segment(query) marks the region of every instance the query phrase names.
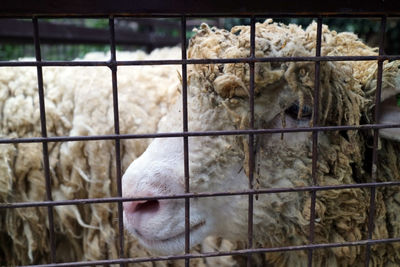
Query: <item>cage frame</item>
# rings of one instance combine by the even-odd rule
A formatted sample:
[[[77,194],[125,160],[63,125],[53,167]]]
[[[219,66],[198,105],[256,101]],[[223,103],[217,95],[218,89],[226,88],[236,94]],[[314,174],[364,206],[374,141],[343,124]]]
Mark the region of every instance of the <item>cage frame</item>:
[[[197,258],[237,255],[247,255],[247,265],[251,266],[251,254],[287,251],[307,250],[308,256],[308,266],[312,266],[313,251],[317,249],[351,246],[366,246],[365,266],[369,266],[372,245],[385,243],[400,242],[400,237],[384,239],[372,239],[374,224],[375,196],[378,187],[400,186],[400,181],[377,182],[377,169],[372,167],[370,183],[346,184],[331,186],[319,186],[316,177],[318,154],[317,148],[319,132],[345,130],[374,130],[374,139],[372,157],[372,165],[376,165],[379,129],[400,127],[400,124],[365,124],[357,126],[321,126],[317,124],[318,118],[319,97],[314,97],[313,116],[313,126],[308,128],[262,129],[254,129],[254,65],[259,62],[271,62],[310,61],[315,63],[315,81],[320,81],[320,63],[326,61],[376,61],[378,65],[377,87],[375,101],[379,104],[382,84],[383,62],[387,60],[400,60],[400,55],[385,55],[383,49],[385,41],[384,36],[387,18],[392,17],[400,17],[400,2],[394,0],[374,1],[365,6],[365,1],[357,0],[352,1],[338,0],[333,2],[309,1],[289,1],[261,2],[252,0],[244,2],[228,0],[216,1],[204,0],[200,6],[195,0],[181,1],[164,1],[150,0],[137,2],[118,0],[110,2],[105,0],[97,1],[61,0],[56,3],[50,0],[29,1],[25,0],[4,0],[0,10],[0,18],[28,18],[32,20],[36,61],[0,61],[0,68],[8,66],[18,67],[33,66],[37,69],[39,101],[40,105],[41,137],[27,138],[0,138],[0,144],[33,143],[42,143],[44,176],[46,187],[46,201],[15,203],[0,203],[0,209],[6,209],[28,207],[47,207],[50,239],[50,264],[31,266],[90,266],[108,264],[121,264],[184,259],[186,267],[190,265],[190,259]],[[89,136],[62,136],[48,137],[47,133],[42,68],[49,66],[105,66],[111,69],[112,80],[114,123],[114,134]],[[118,90],[117,81],[119,66],[150,65],[177,65],[182,65],[182,89],[183,123],[181,132],[144,134],[121,134],[119,130]],[[217,63],[247,63],[250,67],[250,93],[249,102],[251,118],[249,130],[193,132],[188,130],[187,101],[187,64],[215,64]],[[91,141],[94,140],[113,140],[115,144],[118,197],[56,201],[52,201],[48,146],[48,142]],[[164,138],[181,137],[183,141],[184,153],[185,193],[180,195],[131,198],[122,198],[120,141],[124,139]],[[91,204],[95,203],[118,203],[118,221],[119,259],[61,263],[56,263],[55,232],[54,228],[53,207],[60,205]],[[122,203],[128,201],[160,200],[161,199],[185,199],[185,254],[143,258],[125,258],[122,212]],[[188,138],[196,136],[218,136],[221,135],[244,135],[249,137],[249,189],[235,192],[193,193],[189,190],[189,148]],[[234,195],[247,195],[249,200],[248,223],[248,248],[226,252],[191,254],[189,250],[190,239],[189,228],[190,201],[192,198],[233,196]],[[292,188],[254,189],[252,185],[254,169],[254,141],[255,135],[293,132],[312,132],[312,185]],[[271,194],[284,192],[311,192],[311,197],[309,241],[308,245],[266,248],[253,248],[253,200],[255,194]],[[38,20],[45,18],[76,18],[74,17],[95,18],[104,18],[109,20],[109,39],[111,58],[106,61],[50,61],[42,60],[40,46],[40,31]],[[369,188],[371,192],[369,210],[368,239],[353,242],[318,244],[314,244],[315,213],[316,195],[318,191],[351,188]],[[117,17],[170,18],[179,18],[181,25],[181,42],[182,58],[174,60],[120,61],[116,59],[114,19]],[[226,59],[186,59],[186,22],[187,18],[202,17],[237,17],[250,18],[250,56],[246,58]],[[271,57],[259,58],[255,57],[255,20],[260,17],[310,17],[317,20],[316,56],[302,57]],[[375,56],[321,56],[321,32],[323,19],[328,17],[363,17],[380,19],[379,55]],[[319,96],[319,82],[315,82],[314,95]],[[375,118],[379,117],[379,108],[375,108]]]

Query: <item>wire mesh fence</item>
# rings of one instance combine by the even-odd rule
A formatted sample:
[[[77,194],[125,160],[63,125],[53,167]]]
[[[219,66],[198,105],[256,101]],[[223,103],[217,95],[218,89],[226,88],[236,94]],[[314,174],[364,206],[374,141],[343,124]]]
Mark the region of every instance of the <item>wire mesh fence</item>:
[[[41,33],[39,21],[43,18],[55,16],[50,12],[24,12],[24,17],[31,17],[35,52],[35,61],[0,61],[0,67],[36,67],[37,75],[38,98],[40,105],[41,137],[13,138],[1,137],[0,144],[38,143],[42,145],[46,201],[0,203],[1,210],[35,207],[47,207],[50,257],[48,264],[39,266],[87,266],[152,262],[183,259],[188,267],[192,259],[199,258],[242,255],[247,256],[247,266],[253,266],[251,254],[303,250],[308,252],[308,266],[312,266],[313,252],[318,249],[362,246],[366,248],[365,259],[365,266],[370,266],[372,245],[400,242],[400,237],[373,239],[376,191],[382,188],[400,186],[400,181],[377,182],[377,168],[371,168],[371,181],[355,184],[319,185],[317,177],[319,132],[356,130],[360,131],[373,130],[372,159],[371,166],[376,166],[378,161],[379,129],[398,128],[398,124],[381,124],[377,122],[353,126],[330,126],[318,125],[320,86],[319,82],[315,82],[312,126],[305,128],[256,128],[254,110],[255,88],[255,64],[265,62],[314,62],[315,81],[321,81],[321,62],[340,61],[374,61],[378,64],[375,104],[375,118],[379,118],[380,112],[379,107],[382,86],[383,66],[385,61],[400,60],[400,55],[388,55],[384,54],[385,34],[388,16],[399,16],[400,9],[390,9],[378,12],[370,11],[364,15],[347,8],[345,13],[336,11],[332,13],[314,11],[306,15],[316,19],[317,25],[315,56],[275,57],[256,57],[256,20],[262,17],[291,16],[289,17],[304,16],[295,10],[290,12],[279,11],[272,13],[252,14],[252,4],[246,12],[208,12],[206,4],[201,11],[201,15],[205,13],[214,16],[238,16],[250,19],[250,56],[245,58],[203,59],[188,59],[186,51],[187,45],[187,19],[198,14],[189,12],[180,14],[168,14],[168,17],[180,19],[180,29],[181,59],[165,60],[134,60],[126,61],[116,60],[115,20],[120,14],[105,10],[101,17],[108,19],[108,23],[110,59],[103,61],[48,61],[42,59],[40,39]],[[69,67],[73,66],[88,67],[108,67],[111,71],[113,110],[113,134],[105,135],[75,136],[47,136],[46,111],[43,80],[43,68],[52,66]],[[120,127],[118,89],[118,67],[135,65],[181,65],[182,81],[182,132],[142,134],[121,134]],[[189,131],[187,92],[188,88],[187,73],[187,66],[193,64],[223,64],[226,63],[245,63],[249,65],[250,72],[249,103],[250,122],[249,130]],[[110,140],[114,142],[117,197],[62,200],[52,200],[51,172],[49,165],[49,144],[57,142],[95,141],[98,140]],[[183,140],[184,158],[185,194],[129,198],[122,197],[121,140],[179,137]],[[57,262],[56,239],[54,224],[54,208],[59,206],[98,203],[117,203],[119,258],[80,262]],[[185,199],[185,247],[184,254],[142,258],[127,258],[124,246],[123,202],[161,200],[164,199]],[[248,136],[249,156],[248,169],[249,189],[233,192],[190,192],[189,138],[207,136],[223,136],[225,135],[239,135]],[[248,196],[248,229],[247,248],[233,251],[194,254],[190,252],[190,202],[195,198],[240,196]],[[272,188],[260,189],[254,188],[255,150],[254,144],[256,136],[270,134],[296,133],[299,132],[312,132],[312,185],[286,188]],[[254,199],[257,195],[282,193],[286,192],[309,192],[311,197],[308,244],[303,245],[279,247],[257,247],[254,241],[253,216]],[[367,187],[370,191],[367,239],[353,242],[316,243],[314,234],[315,230],[317,193],[321,191],[346,189]],[[348,56],[321,56],[322,36],[322,26],[325,19],[333,16],[355,17],[364,16],[380,19],[379,55],[373,56],[352,55]],[[138,16],[135,12],[130,13],[129,9],[123,13],[123,17]],[[165,13],[158,15],[142,13],[139,16],[165,17]],[[93,15],[98,16],[98,10],[93,10]],[[19,16],[8,13],[7,17]],[[91,12],[89,7],[86,12]]]

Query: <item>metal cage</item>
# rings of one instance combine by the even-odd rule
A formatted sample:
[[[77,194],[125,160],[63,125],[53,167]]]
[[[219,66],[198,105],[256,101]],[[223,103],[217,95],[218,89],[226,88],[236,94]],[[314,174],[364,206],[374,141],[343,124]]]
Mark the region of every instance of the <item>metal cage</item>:
[[[318,133],[322,131],[355,130],[373,129],[374,135],[372,165],[377,163],[378,129],[400,127],[399,125],[366,124],[358,126],[317,126],[319,83],[316,82],[314,90],[313,127],[308,128],[262,129],[254,129],[254,67],[256,62],[308,61],[315,62],[315,81],[320,80],[320,63],[324,61],[377,61],[378,67],[376,101],[379,102],[382,83],[383,61],[388,60],[400,60],[400,55],[389,56],[384,54],[384,35],[387,17],[400,17],[400,2],[393,0],[364,2],[360,0],[350,1],[273,1],[215,1],[203,0],[200,5],[197,1],[157,1],[153,0],[141,1],[80,1],[74,0],[53,2],[48,0],[31,1],[19,0],[3,0],[0,9],[0,18],[23,18],[32,20],[36,60],[24,62],[14,61],[1,61],[0,66],[33,66],[37,68],[40,108],[41,130],[42,137],[34,138],[0,138],[0,144],[31,143],[41,143],[43,148],[43,158],[46,186],[47,201],[15,203],[0,203],[0,209],[15,209],[25,207],[47,207],[50,239],[49,243],[51,254],[48,266],[88,266],[148,262],[183,259],[188,267],[191,259],[201,257],[214,257],[232,255],[249,255],[257,253],[304,250],[308,252],[308,265],[312,266],[313,250],[324,248],[359,246],[366,246],[365,266],[369,266],[371,245],[383,243],[400,242],[400,237],[376,240],[371,238],[374,225],[375,193],[378,187],[400,186],[400,181],[376,182],[376,167],[371,170],[372,181],[367,183],[321,186],[317,184],[316,174],[318,153],[317,151]],[[249,150],[254,151],[253,143],[256,135],[279,133],[301,132],[311,132],[313,145],[312,176],[312,186],[292,188],[254,189],[252,185],[254,169],[254,153],[249,153],[249,190],[235,192],[193,193],[189,192],[189,165],[188,138],[195,136],[243,135],[249,136]],[[105,66],[111,69],[112,77],[114,117],[114,134],[93,136],[70,136],[47,137],[42,68],[48,66]],[[182,84],[183,122],[182,132],[149,134],[120,134],[117,83],[117,67],[131,65],[163,65],[178,64],[182,66]],[[212,64],[216,63],[247,63],[250,67],[250,111],[251,117],[250,130],[194,132],[188,131],[187,101],[187,64]],[[118,197],[95,199],[80,199],[61,201],[53,201],[49,166],[49,152],[48,143],[70,141],[113,140],[115,144]],[[184,144],[184,163],[186,193],[181,195],[138,198],[122,198],[121,175],[120,140],[125,139],[156,138],[181,137]],[[92,203],[118,203],[119,243],[119,259],[63,263],[56,263],[55,234],[53,213],[56,205],[94,204]],[[124,251],[122,205],[124,201],[170,199],[185,198],[185,254],[146,258],[126,258]],[[248,249],[224,252],[189,254],[189,206],[191,198],[198,198],[215,196],[222,197],[233,195],[247,195],[249,200],[248,219]],[[255,248],[253,243],[253,199],[256,194],[272,194],[284,192],[310,192],[311,198],[309,241],[308,245],[268,248]],[[39,20],[43,18],[107,18],[109,22],[109,40],[111,55],[111,61],[46,61],[41,58]],[[369,218],[368,239],[355,242],[316,244],[314,240],[316,195],[318,191],[349,188],[369,188],[371,193]],[[120,17],[179,18],[181,22],[181,36],[182,58],[174,60],[130,61],[117,61],[116,57],[114,19]],[[251,30],[251,54],[249,58],[231,59],[186,59],[186,19],[193,17],[229,17],[249,18]],[[272,57],[260,58],[255,57],[255,20],[260,17],[311,17],[317,20],[317,39],[315,56],[283,58]],[[323,19],[329,17],[364,17],[380,19],[379,56],[321,56],[321,32]],[[251,257],[248,257],[247,265],[252,266]],[[380,116],[378,107],[375,112],[375,117]]]

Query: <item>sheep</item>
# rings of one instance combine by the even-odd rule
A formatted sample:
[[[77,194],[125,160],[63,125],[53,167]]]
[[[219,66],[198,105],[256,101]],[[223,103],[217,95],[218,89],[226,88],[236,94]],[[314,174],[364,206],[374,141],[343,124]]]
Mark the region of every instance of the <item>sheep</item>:
[[[45,95],[47,136],[73,136],[114,134],[111,71],[105,67],[43,67],[43,74]],[[97,198],[117,196],[115,161],[115,149],[113,141],[49,142],[50,173],[53,200],[66,200],[86,198]],[[103,203],[103,204],[59,206],[54,207],[56,254],[57,262],[100,259],[114,259],[118,257],[118,224],[116,203]],[[118,84],[120,127],[120,133],[151,133],[156,131],[158,121],[177,95],[176,86],[179,81],[177,73],[179,66],[136,66],[136,67],[118,67]],[[0,138],[20,138],[41,136],[36,67],[1,67],[0,72]],[[32,208],[0,209],[0,265],[40,264],[48,262],[50,253],[48,227],[47,208]],[[0,144],[0,203],[7,203],[33,201],[42,201],[46,199],[41,143],[20,143],[16,144]],[[122,169],[126,169],[127,165],[144,151],[150,140],[121,140]],[[117,58],[142,60],[151,59],[180,58],[180,48],[165,48],[154,51],[150,56],[142,52],[126,53],[118,53]],[[135,257],[147,257],[151,254],[126,235],[126,256]],[[106,60],[108,55],[100,54],[88,54],[84,60]],[[161,261],[157,266],[166,266]],[[141,265],[148,266],[148,262]]]
[[[250,127],[249,89],[250,79],[250,66],[245,63],[188,65],[188,131],[242,130]],[[255,64],[254,103],[254,128],[308,127],[313,123],[314,62],[266,62]],[[364,122],[373,122],[373,106],[377,80],[377,62],[337,62],[321,62],[321,72],[318,118],[318,125],[359,125]],[[190,193],[245,190],[249,188],[249,141],[247,135],[196,136],[188,138]],[[255,160],[253,185],[254,189],[299,187],[312,185],[312,149],[311,132],[255,135]],[[254,201],[253,224],[255,247],[273,247],[309,244],[311,193],[307,192],[258,194]],[[123,176],[123,196],[129,198],[184,194],[183,138],[160,138],[153,141],[142,155],[132,162]],[[124,226],[144,246],[160,254],[180,253],[185,249],[184,199],[162,199],[157,201],[133,201],[124,203]],[[367,142],[371,137],[371,132],[350,130],[318,132],[317,184],[326,186],[370,182],[371,164],[367,157],[371,152]],[[370,189],[354,188],[350,189],[317,191],[316,195],[315,218],[315,243],[349,242],[367,239]],[[194,198],[190,200],[190,246],[194,246],[210,235],[228,239],[239,248],[245,248],[247,242],[248,196]],[[317,26],[314,22],[304,30],[300,26],[279,24],[268,21],[256,24],[255,57],[271,57],[314,56]],[[190,59],[217,58],[238,58],[250,56],[250,26],[235,26],[229,31],[207,26],[203,23],[191,40],[187,54]],[[372,233],[372,239],[399,237],[400,229],[399,217],[400,207],[398,186],[376,190],[375,226]],[[377,181],[400,180],[399,173],[400,160],[399,127],[380,131],[381,135],[379,149]],[[353,33],[338,33],[322,25],[322,55],[330,56],[347,55],[377,55],[377,50],[366,45]],[[400,92],[400,61],[384,63],[381,115],[377,122],[399,124],[400,109],[394,100]],[[364,266],[365,245],[313,250],[313,266]],[[370,266],[398,266],[400,262],[399,243],[388,243],[371,247]],[[273,266],[307,266],[307,251],[265,253],[265,260]],[[182,131],[182,103],[177,101],[159,123],[159,132]]]

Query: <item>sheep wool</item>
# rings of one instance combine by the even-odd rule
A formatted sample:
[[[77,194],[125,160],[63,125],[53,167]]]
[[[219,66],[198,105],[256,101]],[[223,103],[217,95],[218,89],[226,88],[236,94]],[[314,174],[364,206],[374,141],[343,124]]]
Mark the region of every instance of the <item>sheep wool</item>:
[[[195,65],[190,67],[188,76],[191,107],[205,114],[210,110],[200,123],[189,123],[189,129],[208,130],[208,125],[213,125],[215,130],[248,129],[250,119],[248,102],[250,78],[250,65],[245,63]],[[376,62],[337,62],[321,62],[318,125],[359,125],[362,120],[370,122],[375,93],[377,66]],[[298,118],[302,118],[304,107],[313,105],[315,64],[311,62],[268,62],[255,64],[255,128],[285,127],[284,119],[276,125],[265,125],[271,119],[269,113],[283,113],[296,99],[299,104]],[[254,203],[254,228],[256,244],[261,247],[301,245],[308,243],[311,198],[308,192],[299,197],[291,193],[260,195]],[[351,189],[318,191],[316,200],[315,243],[330,243],[349,242],[367,239],[370,189],[357,188]],[[366,145],[371,135],[367,132],[348,131],[344,133],[327,132],[319,136],[318,147],[317,185],[336,185],[371,181],[367,155],[372,151]],[[254,186],[260,188],[305,186],[312,185],[311,135],[309,144],[293,147],[290,143],[290,134],[285,134],[278,138],[270,137],[273,141],[267,141],[262,137],[256,137],[256,160]],[[267,21],[256,24],[255,57],[274,57],[315,56],[316,22],[304,30],[295,24],[285,25]],[[209,27],[203,24],[192,39],[188,51],[189,58],[238,58],[250,56],[250,26],[237,26],[228,31]],[[373,239],[399,237],[399,222],[400,206],[397,186],[377,190]],[[322,29],[322,56],[377,55],[377,50],[366,45],[352,33],[336,33],[324,25]],[[313,259],[314,266],[364,266],[366,246],[350,246],[314,250]],[[233,159],[239,155],[244,155],[243,168],[248,175],[249,171],[248,157],[249,151],[247,137],[223,137],[225,141],[212,142],[211,147],[220,151],[220,162],[201,161],[207,169],[222,168],[226,165],[226,157]],[[390,141],[383,141],[379,148],[377,181],[388,181],[399,180],[399,145]],[[398,242],[371,246],[371,266],[398,266],[400,262]],[[274,266],[307,266],[307,251],[267,253],[266,260]],[[394,84],[399,74],[399,61],[384,63],[383,89]],[[248,222],[244,218],[231,218],[238,225]],[[220,122],[225,113],[229,114],[231,122]],[[291,93],[286,93],[288,87],[298,95],[294,100]],[[247,203],[243,203],[242,209],[246,211],[240,214],[247,214]],[[195,163],[198,159],[194,153],[191,158]],[[193,183],[192,188],[205,188]],[[278,214],[274,218],[268,214]],[[195,176],[202,172],[196,170]],[[213,155],[211,150],[207,154]]]

